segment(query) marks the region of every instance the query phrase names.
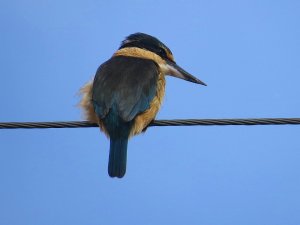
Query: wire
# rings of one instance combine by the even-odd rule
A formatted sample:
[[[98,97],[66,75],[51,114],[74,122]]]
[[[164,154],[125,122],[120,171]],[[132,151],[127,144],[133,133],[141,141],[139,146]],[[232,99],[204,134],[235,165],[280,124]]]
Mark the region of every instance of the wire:
[[[148,125],[151,126],[191,126],[200,125],[205,126],[220,125],[224,126],[225,125],[293,125],[300,124],[300,118],[252,118],[250,119],[187,119],[165,120],[155,120]],[[8,122],[0,123],[0,129],[14,129],[23,128],[27,129],[42,128],[77,128],[98,127],[98,125],[94,123],[91,123],[87,121],[70,121],[66,122],[65,121],[61,122]]]

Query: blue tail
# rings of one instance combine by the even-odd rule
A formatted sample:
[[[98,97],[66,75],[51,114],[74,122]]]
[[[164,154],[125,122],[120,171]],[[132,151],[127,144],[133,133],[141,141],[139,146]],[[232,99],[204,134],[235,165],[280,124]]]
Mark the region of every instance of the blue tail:
[[[125,121],[120,117],[118,108],[116,104],[112,105],[109,111],[103,119],[102,112],[100,107],[96,104],[94,105],[96,113],[103,122],[108,133],[110,138],[110,150],[109,157],[108,172],[110,177],[116,177],[121,178],[125,175],[126,169],[127,154],[127,150],[128,140],[132,126],[134,121]]]
[[[127,150],[128,138],[123,137],[119,138],[112,138],[111,136],[110,143],[110,148],[109,159],[108,170],[109,176],[114,177],[122,178],[125,174],[126,170],[127,152]]]

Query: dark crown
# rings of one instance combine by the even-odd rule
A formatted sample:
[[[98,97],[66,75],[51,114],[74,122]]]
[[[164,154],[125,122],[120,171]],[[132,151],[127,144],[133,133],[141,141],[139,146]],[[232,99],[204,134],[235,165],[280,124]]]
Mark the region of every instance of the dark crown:
[[[150,35],[143,33],[136,33],[129,35],[121,44],[120,49],[128,47],[136,47],[151,51],[162,57],[162,58],[172,60],[170,57],[172,54],[171,50],[164,44],[156,38]]]

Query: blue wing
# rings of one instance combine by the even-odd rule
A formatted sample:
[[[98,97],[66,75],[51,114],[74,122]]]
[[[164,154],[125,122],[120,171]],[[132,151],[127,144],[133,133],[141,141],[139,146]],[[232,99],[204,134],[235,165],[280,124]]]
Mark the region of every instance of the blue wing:
[[[123,121],[130,121],[138,114],[148,109],[152,100],[155,97],[158,78],[158,67],[152,60],[122,56],[112,57],[112,58],[100,66],[96,73],[93,85],[93,93],[92,98],[96,113],[102,119],[113,109]]]

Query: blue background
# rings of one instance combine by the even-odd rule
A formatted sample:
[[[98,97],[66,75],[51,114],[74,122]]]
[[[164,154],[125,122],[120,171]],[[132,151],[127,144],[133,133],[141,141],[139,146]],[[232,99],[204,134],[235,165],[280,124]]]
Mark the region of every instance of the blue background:
[[[299,83],[300,79],[300,1],[285,0],[171,1],[104,1],[12,0],[8,1],[0,0],[0,73],[1,121],[59,121],[82,120],[81,112],[76,106],[80,98],[77,94],[80,87],[92,78],[98,66],[112,55],[126,35],[139,31],[156,36],[172,50],[178,64],[208,84],[206,87],[168,77],[165,100],[157,119],[197,118],[300,117]],[[107,166],[109,142],[97,128],[32,130],[0,130],[0,225],[44,225],[149,224],[262,225],[269,224],[300,225],[300,159],[299,126],[283,126],[227,127],[150,127],[145,134],[133,138],[129,143],[127,175],[122,179],[110,179],[107,174]]]

